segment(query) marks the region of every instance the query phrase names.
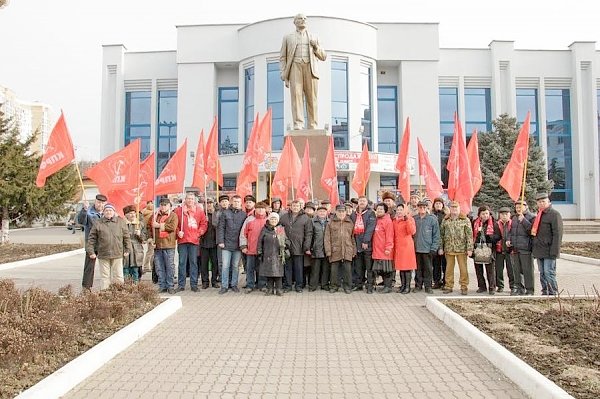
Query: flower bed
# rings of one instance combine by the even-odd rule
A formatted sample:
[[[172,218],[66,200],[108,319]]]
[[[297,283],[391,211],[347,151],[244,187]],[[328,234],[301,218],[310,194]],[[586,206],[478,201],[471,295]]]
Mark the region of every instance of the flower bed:
[[[152,285],[144,283],[137,284],[113,285],[110,289],[98,292],[85,292],[78,295],[74,294],[71,286],[62,287],[57,294],[35,287],[22,292],[16,289],[14,283],[9,280],[0,280],[0,398],[10,398],[33,385],[87,350],[152,309],[161,301]]]

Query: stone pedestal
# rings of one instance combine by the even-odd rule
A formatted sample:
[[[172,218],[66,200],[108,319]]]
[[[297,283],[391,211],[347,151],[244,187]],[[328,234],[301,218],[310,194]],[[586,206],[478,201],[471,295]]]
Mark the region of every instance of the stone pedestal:
[[[322,200],[328,198],[328,194],[321,186],[320,181],[330,140],[330,134],[327,130],[321,129],[305,129],[301,130],[292,130],[287,132],[285,136],[290,136],[299,156],[302,160],[304,153],[307,140],[309,145],[310,162],[312,174],[312,179],[313,193],[315,200]]]

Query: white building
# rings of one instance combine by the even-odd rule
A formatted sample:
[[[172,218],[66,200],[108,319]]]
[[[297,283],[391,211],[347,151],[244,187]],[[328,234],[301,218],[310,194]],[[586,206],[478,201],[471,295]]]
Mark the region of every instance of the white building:
[[[368,23],[332,17],[308,17],[308,30],[317,34],[329,57],[319,65],[320,73],[318,113],[319,125],[332,131],[336,144],[341,196],[355,196],[349,184],[363,140],[368,140],[377,160],[373,165],[368,192],[373,199],[380,187],[396,186],[395,156],[406,117],[411,119],[411,155],[417,155],[416,138],[420,138],[435,165],[440,168],[448,154],[453,125],[453,113],[457,111],[466,133],[489,130],[493,119],[503,113],[516,116],[521,123],[529,109],[532,113],[532,128],[546,154],[556,186],[551,198],[565,218],[600,219],[600,191],[598,119],[598,99],[600,95],[600,57],[594,42],[576,42],[564,50],[517,50],[513,42],[495,41],[483,49],[439,48],[438,23]],[[101,157],[107,156],[134,138],[142,137],[144,155],[156,150],[160,168],[183,141],[188,138],[188,171],[192,170],[193,156],[201,129],[208,133],[214,115],[218,115],[225,189],[233,189],[255,113],[273,109],[273,148],[281,148],[284,133],[291,124],[290,97],[279,77],[279,52],[283,35],[294,30],[292,17],[242,24],[177,26],[177,50],[150,52],[129,52],[122,44],[103,47]],[[268,177],[262,172],[257,187],[257,197],[266,198]],[[418,176],[413,171],[412,184],[418,185]]]
[[[0,108],[5,115],[5,118],[10,118],[18,126],[22,140],[24,140],[39,130],[39,135],[36,141],[32,145],[32,150],[41,152],[48,139],[50,133],[57,118],[52,108],[45,104],[38,102],[32,102],[19,99],[15,92],[5,87],[0,86]]]

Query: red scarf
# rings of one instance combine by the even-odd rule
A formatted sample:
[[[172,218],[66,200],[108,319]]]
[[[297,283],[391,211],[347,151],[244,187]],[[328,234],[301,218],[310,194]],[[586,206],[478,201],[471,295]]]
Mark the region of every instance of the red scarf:
[[[479,228],[482,226],[482,222],[480,218],[476,218],[473,229],[473,235],[474,239],[476,239],[479,232]],[[486,232],[485,230],[485,235],[493,235],[494,229],[492,218],[490,217],[487,221]]]
[[[532,236],[536,236],[537,234],[542,215],[548,208],[544,208],[546,209],[539,209],[534,221],[532,228],[531,233]]]
[[[363,215],[367,210],[365,209],[362,213],[357,211],[356,214],[356,220],[354,226],[353,234],[357,235],[361,234],[365,232],[365,228],[362,214]]]
[[[496,243],[496,251],[500,253],[503,249],[503,244],[506,239],[505,235],[503,234],[505,233],[504,228],[506,227],[508,232],[510,231],[512,223],[512,219],[509,219],[505,224],[502,220],[498,220],[498,225],[501,235],[502,239],[500,240]]]

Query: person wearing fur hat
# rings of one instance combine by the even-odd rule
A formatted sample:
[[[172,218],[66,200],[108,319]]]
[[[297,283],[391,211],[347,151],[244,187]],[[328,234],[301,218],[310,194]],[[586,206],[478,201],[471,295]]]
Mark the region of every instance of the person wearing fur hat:
[[[143,245],[147,239],[147,231],[145,225],[140,220],[134,205],[128,205],[123,208],[123,212],[131,241],[132,249],[128,256],[124,256],[123,265],[123,275],[125,280],[130,279],[137,284],[142,274],[142,268],[144,256],[144,250]]]
[[[387,212],[393,220],[394,216],[395,218],[396,200],[396,196],[392,193],[388,191],[383,193],[382,198],[382,202],[387,205],[386,206],[387,208]]]

